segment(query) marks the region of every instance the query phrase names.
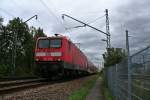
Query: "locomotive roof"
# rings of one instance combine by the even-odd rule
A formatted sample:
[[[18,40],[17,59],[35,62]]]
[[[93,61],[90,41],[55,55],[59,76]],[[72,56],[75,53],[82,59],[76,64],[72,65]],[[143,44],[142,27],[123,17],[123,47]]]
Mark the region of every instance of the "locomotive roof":
[[[69,40],[66,36],[53,36],[49,37],[40,37],[37,39],[42,39],[55,38],[63,38]]]

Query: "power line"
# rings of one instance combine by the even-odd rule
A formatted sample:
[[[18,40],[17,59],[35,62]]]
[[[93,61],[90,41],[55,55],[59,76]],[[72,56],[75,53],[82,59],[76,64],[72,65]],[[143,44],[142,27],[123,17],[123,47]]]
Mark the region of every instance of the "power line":
[[[64,17],[67,17],[80,23],[93,29],[102,33],[106,35],[110,35],[106,33],[90,25],[79,20],[70,16],[66,14],[62,14],[62,19],[64,19]]]
[[[45,26],[39,21],[41,20],[37,19],[38,23],[42,25],[40,26]]]
[[[24,11],[26,11],[26,9],[22,8],[22,6],[18,4],[15,0],[13,0],[11,1],[15,4],[13,5],[17,5],[20,10],[20,8]],[[39,25],[40,23],[42,27],[44,25],[38,20],[40,19],[36,19],[39,23]]]
[[[17,5],[19,8],[20,10],[20,8],[25,11],[25,9],[14,0],[10,0],[15,4],[13,5]]]
[[[135,36],[129,35],[129,37],[133,37],[136,41],[135,43],[139,41],[142,41],[141,45],[142,43],[146,44],[144,43],[149,43],[149,38],[147,36],[147,40],[145,37],[144,40],[142,38],[144,37]],[[140,33],[136,33],[132,31],[128,33],[134,34],[138,34]],[[139,43],[139,45],[140,45],[140,44]]]
[[[79,28],[86,27],[86,25],[77,25],[79,26],[69,27],[68,28],[66,27],[64,28],[67,30]],[[104,15],[99,17],[98,17],[90,22],[86,24],[90,24],[93,23],[98,20],[106,16]],[[98,26],[100,27],[104,26],[104,22],[100,25]],[[64,21],[65,23],[65,20]],[[64,26],[65,26],[65,25],[64,24]]]
[[[89,24],[96,22],[96,21],[105,17],[105,15],[98,17],[97,18],[93,20],[88,23]]]
[[[45,3],[43,0],[40,0],[41,4],[46,8],[49,13],[50,17],[52,14],[55,18],[57,22],[58,21],[65,30],[65,28],[63,24],[52,11]]]
[[[15,17],[15,16],[6,10],[5,10],[1,8],[0,9],[0,10],[7,14],[8,15],[12,16],[10,17]]]

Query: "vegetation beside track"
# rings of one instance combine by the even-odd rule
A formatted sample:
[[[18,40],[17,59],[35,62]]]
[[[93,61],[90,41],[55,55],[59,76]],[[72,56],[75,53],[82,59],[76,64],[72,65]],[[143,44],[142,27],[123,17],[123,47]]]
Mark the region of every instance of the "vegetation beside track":
[[[7,65],[0,65],[0,81],[2,79],[13,78],[11,79],[15,78],[26,77],[36,77],[35,73],[34,75],[34,70],[29,70],[28,67],[19,67],[15,68],[15,72],[12,72],[13,68],[12,70],[11,66]]]
[[[100,74],[103,80],[103,87],[102,85],[103,89],[103,92],[106,100],[113,100],[112,94],[108,86],[107,77],[106,72],[105,74],[105,70],[113,65],[114,65],[122,61],[127,55],[124,49],[119,48],[115,48],[111,47],[112,48],[107,48],[107,50],[103,55],[104,63],[104,67],[101,71]]]
[[[103,88],[103,92],[105,100],[113,100],[112,94],[111,93],[109,89],[104,83],[104,81],[102,86]]]
[[[86,97],[89,93],[91,89],[95,83],[97,78],[98,78],[98,75],[95,76],[95,77],[87,81],[80,89],[75,91],[70,95],[68,100],[85,100]]]
[[[102,77],[102,88],[105,100],[113,100],[113,99],[110,89],[108,87],[107,83],[106,76],[103,70],[100,72],[100,76]]]
[[[31,27],[20,18],[19,17],[15,18],[14,18],[7,23],[7,25],[4,25],[4,20],[1,16],[0,19],[0,58],[1,56],[0,63],[0,78],[12,76],[18,77],[27,76],[32,76],[34,72],[34,53],[33,53],[35,45],[35,40],[36,42],[37,37],[42,36],[46,36],[43,31],[43,29],[39,28]],[[15,43],[15,38],[14,38],[16,35],[17,43]]]

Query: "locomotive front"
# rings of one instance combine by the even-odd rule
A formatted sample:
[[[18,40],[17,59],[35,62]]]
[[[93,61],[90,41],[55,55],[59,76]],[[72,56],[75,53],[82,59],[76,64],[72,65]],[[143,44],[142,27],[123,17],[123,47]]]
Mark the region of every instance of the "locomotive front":
[[[61,75],[63,66],[62,64],[64,63],[62,62],[63,56],[63,38],[58,36],[55,37],[41,37],[37,39],[35,53],[35,58],[36,68],[36,72],[42,76],[46,77],[50,77],[52,76],[60,73]]]

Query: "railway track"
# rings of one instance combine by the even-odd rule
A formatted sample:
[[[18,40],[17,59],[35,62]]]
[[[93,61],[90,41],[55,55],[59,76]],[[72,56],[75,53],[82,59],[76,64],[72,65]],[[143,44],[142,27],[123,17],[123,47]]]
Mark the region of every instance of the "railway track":
[[[24,80],[19,80],[5,81],[1,81],[0,84],[0,94],[3,94],[12,92],[25,89],[30,88],[36,87],[41,85],[45,85],[51,82],[46,81],[48,80],[46,79],[26,79]]]
[[[75,91],[80,88],[86,83],[90,80],[94,78],[95,77],[97,76],[93,75],[90,75],[92,76],[78,77],[80,78],[69,79],[53,80],[47,81],[47,84],[45,85],[41,84],[43,85],[37,85],[39,86],[32,88],[33,87],[29,87],[29,89],[22,89],[18,91],[14,91],[10,93],[2,94],[0,94],[0,100],[19,100],[17,99],[22,100],[67,100],[69,95],[74,91]]]
[[[3,81],[0,81],[0,95],[7,94],[19,91],[22,91],[28,89],[36,88],[42,86],[51,85],[56,83],[60,83],[72,81],[72,80],[82,78],[80,77],[76,78],[71,78],[59,79],[55,78],[57,79],[54,78],[53,80],[45,79],[42,78],[42,79],[37,78],[33,79],[24,79],[20,80],[22,79],[16,80],[16,79],[5,81],[7,80]]]

